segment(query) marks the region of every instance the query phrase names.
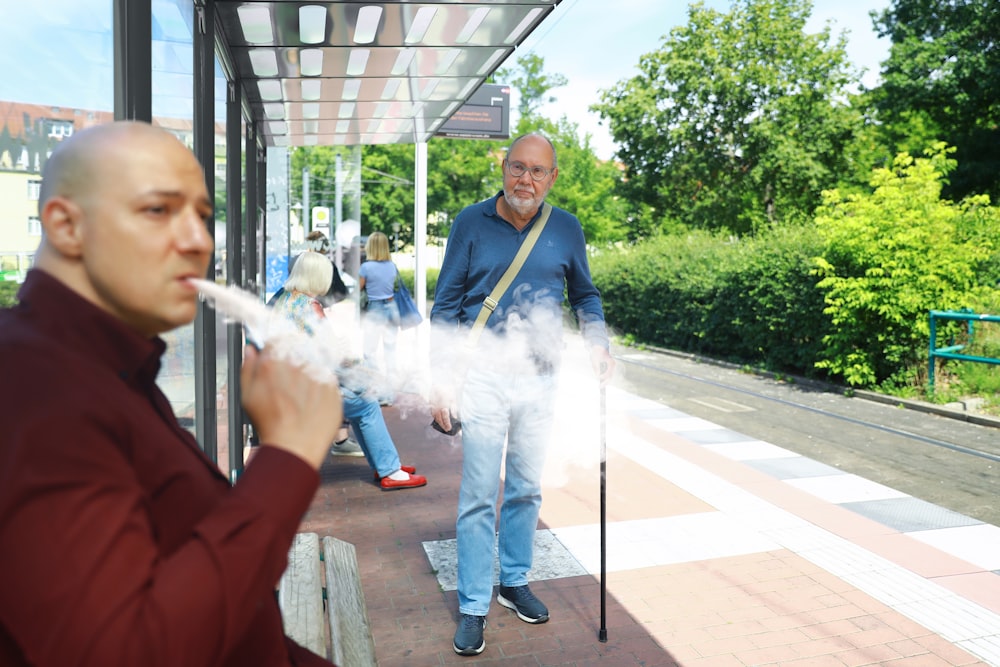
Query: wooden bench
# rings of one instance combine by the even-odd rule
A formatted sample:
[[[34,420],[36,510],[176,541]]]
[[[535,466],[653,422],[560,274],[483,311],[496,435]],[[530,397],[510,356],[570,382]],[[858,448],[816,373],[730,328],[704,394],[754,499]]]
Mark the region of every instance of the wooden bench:
[[[279,583],[278,597],[287,635],[301,645],[343,667],[373,667],[377,666],[366,606],[359,577],[356,550],[352,544],[332,537],[321,538],[315,533],[298,533],[289,552],[289,563]]]

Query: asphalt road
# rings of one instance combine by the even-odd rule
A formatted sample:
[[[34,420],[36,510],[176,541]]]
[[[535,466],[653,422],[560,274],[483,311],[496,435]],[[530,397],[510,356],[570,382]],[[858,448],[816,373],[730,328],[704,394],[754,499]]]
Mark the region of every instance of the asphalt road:
[[[1000,420],[983,420],[993,425],[975,424],[925,411],[929,406],[908,402],[901,404],[848,395],[831,387],[793,380],[785,381],[744,371],[737,367],[662,351],[615,348],[619,371],[617,385],[676,409],[884,485],[923,500],[1000,527]]]

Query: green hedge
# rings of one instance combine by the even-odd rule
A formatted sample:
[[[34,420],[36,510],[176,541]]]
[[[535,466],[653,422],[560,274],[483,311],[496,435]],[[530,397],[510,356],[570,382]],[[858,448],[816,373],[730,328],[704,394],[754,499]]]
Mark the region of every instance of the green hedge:
[[[755,236],[737,240],[704,232],[690,232],[649,240],[623,250],[598,252],[591,263],[596,285],[602,290],[609,325],[632,340],[810,376],[823,376],[866,388],[920,387],[926,373],[927,311],[957,309],[988,301],[1000,281],[1000,211],[983,195],[971,196],[957,204],[941,198],[942,184],[954,164],[947,156],[952,150],[941,143],[918,159],[902,152],[891,167],[872,170],[869,193],[827,191],[812,223],[760,230]],[[938,335],[945,338],[953,332],[947,329]]]
[[[426,278],[427,282],[426,289],[426,295],[428,299],[433,299],[439,273],[438,268],[431,268],[426,270]],[[400,275],[413,296],[416,297],[414,290],[414,271],[411,269],[399,269]]]
[[[590,261],[595,284],[601,290],[609,325],[615,333],[624,334],[639,342],[810,376],[818,376],[813,365],[823,336],[829,331],[830,321],[824,314],[823,294],[816,288],[813,259],[821,249],[814,229],[793,227],[766,232],[752,239],[735,240],[701,231],[659,238],[622,251],[604,251]]]
[[[16,303],[16,293],[20,287],[19,283],[12,281],[0,281],[0,307],[10,307]]]

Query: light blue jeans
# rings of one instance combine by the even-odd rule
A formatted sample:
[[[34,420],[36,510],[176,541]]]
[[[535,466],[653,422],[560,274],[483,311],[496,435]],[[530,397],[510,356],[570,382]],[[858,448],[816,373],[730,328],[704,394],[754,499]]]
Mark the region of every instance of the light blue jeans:
[[[354,434],[369,464],[381,477],[385,477],[400,469],[400,461],[398,453],[389,433],[378,401],[368,397],[364,394],[341,386],[344,416],[352,425]]]
[[[500,569],[499,582],[505,586],[524,586],[533,561],[533,544],[541,502],[541,478],[552,424],[555,398],[555,377],[550,375],[520,375],[472,368],[468,373],[461,400],[463,467],[456,528],[457,538],[459,612],[483,617],[488,612],[493,593],[494,543],[495,535]],[[506,445],[505,481],[498,529],[496,511],[505,441]]]
[[[377,358],[379,345],[382,345],[385,364],[385,375],[390,382],[394,380],[396,369],[396,348],[399,325],[399,311],[394,299],[369,301],[363,320],[363,337],[364,359],[369,367],[378,369]]]

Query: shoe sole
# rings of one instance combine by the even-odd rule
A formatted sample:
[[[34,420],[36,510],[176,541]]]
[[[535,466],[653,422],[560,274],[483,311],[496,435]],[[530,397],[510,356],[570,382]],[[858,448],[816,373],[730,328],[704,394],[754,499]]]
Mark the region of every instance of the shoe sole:
[[[412,475],[416,474],[416,468],[413,466],[401,466],[400,469],[407,473]],[[373,471],[373,478],[376,483],[380,483],[381,479],[377,472],[378,471]]]
[[[422,483],[423,484],[409,485],[392,486],[388,487],[382,486],[380,482],[380,487],[382,491],[393,491],[407,489],[421,488],[426,486],[426,482]]]
[[[472,647],[461,649],[453,643],[453,649],[457,655],[472,656],[481,654],[484,650],[486,646],[485,638],[484,637],[481,644],[478,648]],[[484,622],[483,630],[485,631],[486,625]]]
[[[477,648],[472,648],[460,649],[453,644],[453,648],[456,654],[466,656],[472,656],[481,654],[484,650],[486,645],[485,639],[482,644]]]
[[[530,624],[541,624],[546,622],[550,619],[548,615],[537,618],[533,618],[523,615],[517,608],[515,603],[498,594],[497,597],[497,601],[500,605],[505,607],[514,611],[519,619]]]
[[[340,456],[363,457],[364,453],[361,451],[338,451],[334,448],[330,451],[331,455]]]

